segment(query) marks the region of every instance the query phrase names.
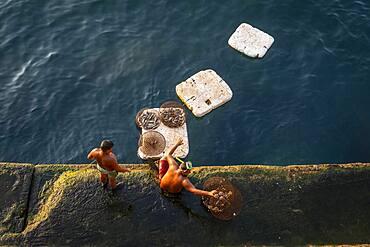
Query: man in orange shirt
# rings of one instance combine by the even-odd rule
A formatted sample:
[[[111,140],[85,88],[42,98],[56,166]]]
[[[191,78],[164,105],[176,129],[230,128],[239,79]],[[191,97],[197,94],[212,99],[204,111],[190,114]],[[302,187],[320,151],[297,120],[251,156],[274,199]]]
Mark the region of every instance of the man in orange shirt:
[[[179,166],[172,155],[177,148],[178,147],[183,144],[182,139],[179,139],[176,144],[167,151],[164,156],[160,159],[159,164],[159,170],[160,188],[170,193],[178,193],[184,188],[190,192],[196,195],[203,196],[211,196],[213,197],[217,190],[210,191],[206,191],[198,189],[192,184],[187,176],[191,173],[191,165],[186,162],[182,162]]]
[[[90,160],[95,159],[97,162],[97,169],[101,172],[100,180],[104,187],[107,185],[108,181],[111,188],[113,191],[117,187],[116,183],[116,179],[115,179],[119,172],[130,172],[130,170],[119,165],[118,165],[116,157],[112,150],[113,146],[113,142],[109,140],[103,140],[101,143],[100,148],[96,148],[91,151],[90,152],[87,157]]]

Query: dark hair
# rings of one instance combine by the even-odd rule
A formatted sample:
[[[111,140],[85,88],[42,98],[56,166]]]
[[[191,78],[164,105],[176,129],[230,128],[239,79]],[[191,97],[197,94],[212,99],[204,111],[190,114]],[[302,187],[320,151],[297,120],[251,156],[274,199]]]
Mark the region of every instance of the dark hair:
[[[181,170],[185,171],[188,170],[185,162],[182,162],[180,165]]]
[[[103,140],[100,145],[100,147],[104,152],[112,148],[113,146],[113,142],[109,140]]]

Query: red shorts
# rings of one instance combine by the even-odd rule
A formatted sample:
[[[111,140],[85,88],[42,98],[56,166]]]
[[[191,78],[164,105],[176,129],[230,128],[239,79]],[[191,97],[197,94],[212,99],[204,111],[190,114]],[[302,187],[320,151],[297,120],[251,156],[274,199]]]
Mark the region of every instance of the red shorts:
[[[169,164],[168,164],[167,160],[160,160],[159,163],[159,176],[162,177],[165,175],[169,168]]]

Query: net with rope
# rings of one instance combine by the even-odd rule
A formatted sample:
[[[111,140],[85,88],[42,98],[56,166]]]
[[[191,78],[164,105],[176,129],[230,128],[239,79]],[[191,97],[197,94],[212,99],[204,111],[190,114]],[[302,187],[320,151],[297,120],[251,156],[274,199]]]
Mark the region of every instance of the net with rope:
[[[206,180],[203,186],[206,191],[217,190],[215,197],[204,197],[202,198],[204,206],[210,211],[213,216],[221,220],[229,220],[236,216],[240,213],[243,203],[243,199],[241,194],[239,190],[225,178],[221,177],[213,177]]]
[[[175,101],[166,101],[160,106],[159,111],[160,119],[162,123],[168,127],[172,128],[176,128],[180,127],[184,124],[186,119],[185,116],[185,110],[181,104]]]
[[[156,156],[162,153],[165,149],[166,145],[166,141],[163,135],[160,133],[156,131],[148,131],[141,135],[139,141],[138,145],[143,154],[147,156]]]
[[[157,128],[160,124],[160,120],[158,111],[153,109],[143,108],[137,114],[135,119],[136,121],[136,125],[140,128],[142,128],[146,130],[152,130]]]

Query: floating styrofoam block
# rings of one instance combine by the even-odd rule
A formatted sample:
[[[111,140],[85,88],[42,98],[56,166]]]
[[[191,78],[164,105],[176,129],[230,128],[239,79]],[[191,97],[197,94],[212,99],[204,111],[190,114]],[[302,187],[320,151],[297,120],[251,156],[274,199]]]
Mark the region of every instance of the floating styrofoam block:
[[[201,71],[192,76],[185,81],[182,82],[176,86],[176,92],[178,96],[184,103],[193,113],[197,117],[201,117],[218,107],[231,100],[233,94],[232,91],[228,85],[215,71],[210,69]]]
[[[262,58],[274,42],[274,38],[268,34],[246,23],[242,23],[231,36],[228,41],[228,44],[235,49],[248,56],[255,58]]]
[[[143,153],[140,149],[140,147],[138,147],[138,156],[142,159],[146,160],[151,159],[160,159],[163,155],[165,151],[166,151],[173,146],[177,142],[179,138],[182,138],[183,142],[183,144],[177,148],[173,154],[173,157],[185,158],[188,155],[189,151],[189,145],[187,129],[186,122],[181,126],[177,128],[171,128],[165,125],[161,122],[159,126],[155,129],[153,129],[153,130],[158,132],[163,135],[166,141],[166,147],[163,153],[156,156],[148,156]],[[146,130],[142,127],[142,134],[152,130]],[[159,111],[159,108],[151,108],[158,111]]]

